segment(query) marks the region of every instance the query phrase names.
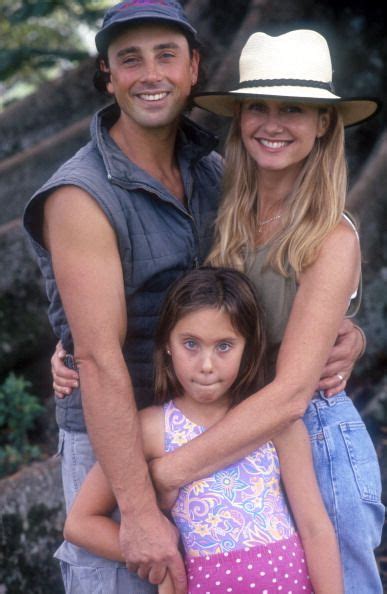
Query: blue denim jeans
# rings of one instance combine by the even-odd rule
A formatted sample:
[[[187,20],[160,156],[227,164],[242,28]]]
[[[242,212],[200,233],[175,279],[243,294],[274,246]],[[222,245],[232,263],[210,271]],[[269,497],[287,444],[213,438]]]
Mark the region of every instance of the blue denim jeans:
[[[146,581],[142,580],[134,573],[129,572],[124,564],[96,556],[64,540],[54,555],[60,562],[63,580],[66,594],[155,594],[157,589]],[[87,433],[68,432],[61,429],[59,433],[59,442],[58,451],[62,461],[62,476],[66,510],[69,510],[88,472],[95,461],[95,457]],[[116,516],[119,520],[118,510]]]
[[[381,502],[381,480],[378,460],[372,441],[360,416],[349,397],[343,392],[333,397],[327,398],[320,394],[315,394],[304,416],[304,421],[310,434],[315,468],[321,492],[328,512],[337,534],[343,567],[345,590],[345,594],[382,594],[383,590],[373,550],[380,544],[385,509]]]

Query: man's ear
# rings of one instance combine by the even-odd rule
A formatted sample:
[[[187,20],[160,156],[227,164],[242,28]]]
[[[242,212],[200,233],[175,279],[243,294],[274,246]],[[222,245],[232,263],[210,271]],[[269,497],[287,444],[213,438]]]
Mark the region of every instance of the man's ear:
[[[111,77],[110,70],[108,66],[103,59],[100,62],[100,66],[101,76],[103,77],[104,83],[105,81],[107,91],[111,94],[114,94],[113,91],[111,84]]]
[[[199,52],[196,48],[192,50],[191,63],[191,85],[194,86],[198,81],[200,59],[200,55]]]

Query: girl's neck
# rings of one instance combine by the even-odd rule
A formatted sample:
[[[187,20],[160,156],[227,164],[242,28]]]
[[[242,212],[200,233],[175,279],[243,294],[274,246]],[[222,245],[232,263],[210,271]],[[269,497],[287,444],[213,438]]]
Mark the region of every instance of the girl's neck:
[[[222,419],[228,411],[230,407],[229,402],[225,400],[208,403],[199,403],[184,395],[173,400],[177,408],[192,422],[207,429]]]

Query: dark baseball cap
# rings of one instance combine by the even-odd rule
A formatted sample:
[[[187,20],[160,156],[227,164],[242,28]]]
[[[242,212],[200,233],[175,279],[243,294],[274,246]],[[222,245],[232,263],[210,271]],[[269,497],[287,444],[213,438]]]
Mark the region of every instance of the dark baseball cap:
[[[101,29],[96,35],[95,40],[96,46],[99,53],[105,53],[112,40],[123,27],[124,25],[133,22],[154,21],[160,21],[173,24],[177,26],[194,38],[196,38],[197,32],[189,22],[180,3],[174,0],[128,0],[119,3],[108,10],[105,14]]]

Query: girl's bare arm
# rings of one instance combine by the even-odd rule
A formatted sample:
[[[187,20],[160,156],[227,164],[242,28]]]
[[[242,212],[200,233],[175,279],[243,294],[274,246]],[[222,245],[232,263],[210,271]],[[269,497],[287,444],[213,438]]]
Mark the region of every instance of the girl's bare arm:
[[[125,562],[121,552],[119,540],[119,525],[111,518],[111,514],[117,506],[117,502],[109,482],[99,463],[96,463],[88,474],[70,510],[65,523],[64,532],[65,539],[99,556],[116,561]],[[163,454],[163,437],[162,412],[159,407],[152,407],[139,413],[143,439],[144,458],[149,459]]]

